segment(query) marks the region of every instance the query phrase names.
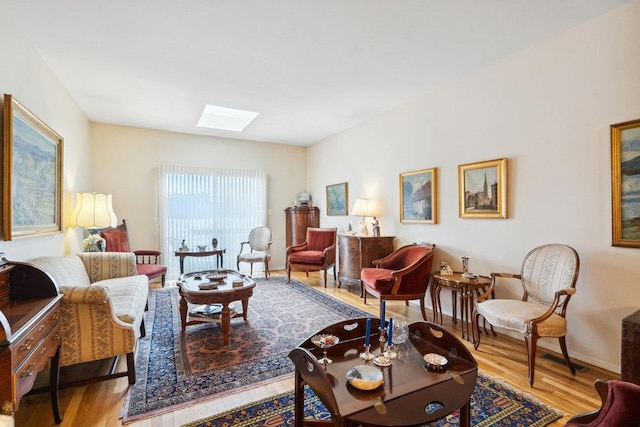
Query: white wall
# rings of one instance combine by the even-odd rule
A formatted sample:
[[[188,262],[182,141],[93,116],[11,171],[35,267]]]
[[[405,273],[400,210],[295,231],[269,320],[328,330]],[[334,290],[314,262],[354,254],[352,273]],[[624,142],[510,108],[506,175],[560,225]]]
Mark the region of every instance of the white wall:
[[[636,1],[530,49],[521,52],[366,123],[314,145],[309,151],[309,185],[320,207],[325,206],[325,185],[348,181],[350,209],[357,196],[373,198],[385,209],[379,218],[383,235],[397,235],[396,246],[418,241],[435,242],[439,249],[434,265],[445,259],[459,270],[461,255],[470,256],[470,270],[483,274],[500,271],[518,272],[524,255],[537,245],[552,242],[569,244],[577,250],[582,260],[577,292],[569,306],[568,348],[571,356],[619,372],[621,319],[640,308],[640,249],[611,247],[610,152],[609,124],[640,118],[640,1]],[[459,219],[457,208],[457,165],[498,158],[508,158],[508,219]],[[398,173],[438,167],[439,224],[399,224]],[[322,225],[346,228],[348,217],[321,217]],[[499,296],[520,296],[517,283],[499,289]],[[541,345],[558,350],[556,339],[542,340]]]
[[[262,143],[201,136],[102,124],[91,124],[91,150],[93,170],[93,191],[113,194],[113,207],[119,219],[126,218],[132,249],[158,248],[157,167],[161,164],[200,166],[265,171],[268,176],[268,211],[267,226],[271,228],[273,237],[271,269],[283,268],[285,264],[285,224],[284,209],[292,204],[295,195],[306,188],[306,147]],[[164,262],[178,262],[172,254],[165,254]],[[235,260],[237,253],[226,253],[225,258]]]
[[[64,138],[63,208],[62,219],[64,232],[47,236],[23,238],[10,242],[0,241],[0,252],[5,252],[8,258],[14,260],[24,260],[43,255],[58,255],[81,250],[82,229],[68,229],[68,220],[75,202],[75,191],[90,191],[90,166],[87,160],[89,153],[89,124],[86,117],[24,36],[19,28],[15,27],[11,19],[3,19],[3,24],[0,28],[0,55],[2,62],[0,68],[0,95],[4,93],[10,94],[34,114]],[[7,18],[8,14],[0,7],[0,16]]]

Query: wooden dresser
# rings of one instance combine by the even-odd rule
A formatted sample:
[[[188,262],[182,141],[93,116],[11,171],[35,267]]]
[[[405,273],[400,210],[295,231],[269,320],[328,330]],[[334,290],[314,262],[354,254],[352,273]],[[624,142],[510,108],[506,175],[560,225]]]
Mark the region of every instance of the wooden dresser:
[[[287,247],[304,243],[306,238],[306,229],[309,227],[319,227],[319,210],[317,207],[301,206],[299,207],[289,207],[285,209],[286,225],[286,247]]]
[[[50,388],[53,413],[56,424],[62,421],[58,407],[59,351],[61,343],[60,324],[60,301],[62,297],[53,281],[43,272],[27,264],[17,263],[0,265],[0,407],[9,402],[15,413],[18,409],[21,398],[32,389],[37,373],[44,369],[51,358]]]
[[[381,237],[338,234],[339,268],[338,278],[340,287],[344,283],[348,285],[356,285],[360,287],[360,292],[362,291],[360,277],[361,269],[365,267],[371,267],[374,260],[383,258],[393,252],[393,244],[394,236],[383,236]]]

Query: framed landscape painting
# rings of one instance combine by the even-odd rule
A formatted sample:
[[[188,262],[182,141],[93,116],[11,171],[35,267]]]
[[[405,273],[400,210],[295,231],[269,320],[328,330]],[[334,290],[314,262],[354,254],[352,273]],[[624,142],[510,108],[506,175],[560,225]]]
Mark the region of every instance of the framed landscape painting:
[[[342,215],[345,216],[348,214],[348,185],[346,182],[327,186],[326,187],[327,215],[338,216]]]
[[[61,232],[61,204],[63,145],[63,138],[35,116],[10,95],[5,93],[3,111],[3,165],[2,224],[3,240],[11,240],[16,238]]]
[[[611,149],[612,199],[612,246],[618,246],[640,248],[640,119],[638,120],[611,125]]]
[[[411,172],[401,173],[399,177],[400,209],[400,222],[409,223],[437,223],[437,168],[430,168]]]
[[[464,218],[507,218],[507,159],[494,160],[462,165],[458,165],[458,174],[459,188],[458,192],[459,204],[459,217]]]

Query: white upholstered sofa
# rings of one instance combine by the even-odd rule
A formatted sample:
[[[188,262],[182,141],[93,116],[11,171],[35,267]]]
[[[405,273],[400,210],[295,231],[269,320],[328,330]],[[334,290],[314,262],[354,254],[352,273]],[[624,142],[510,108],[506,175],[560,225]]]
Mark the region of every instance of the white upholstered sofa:
[[[130,384],[135,383],[135,366],[134,355],[139,337],[145,335],[144,316],[149,290],[147,276],[137,274],[135,255],[131,253],[108,252],[100,253],[93,252],[69,255],[62,257],[50,256],[33,259],[29,263],[48,274],[57,285],[63,297],[61,307],[61,325],[62,341],[60,353],[60,366],[65,366],[123,355],[127,356],[127,373],[112,373],[92,380],[106,379],[127,375]]]

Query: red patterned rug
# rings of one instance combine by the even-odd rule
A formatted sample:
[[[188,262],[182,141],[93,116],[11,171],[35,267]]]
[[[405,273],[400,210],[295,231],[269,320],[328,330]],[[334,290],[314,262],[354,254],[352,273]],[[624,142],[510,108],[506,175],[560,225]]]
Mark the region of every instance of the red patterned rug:
[[[216,323],[212,323],[188,326],[185,334],[181,332],[179,309],[179,296],[177,288],[168,288],[150,291],[149,310],[145,317],[147,337],[140,339],[136,363],[136,382],[129,390],[123,408],[123,422],[125,423],[171,411],[186,406],[278,380],[293,373],[293,365],[288,357],[288,352],[316,331],[326,326],[348,318],[366,317],[370,314],[296,281],[286,284],[286,277],[273,276],[269,280],[256,279],[257,285],[249,302],[248,323],[240,317],[231,320],[230,344],[223,347],[221,331]],[[241,305],[237,301],[236,305],[241,311]]]

